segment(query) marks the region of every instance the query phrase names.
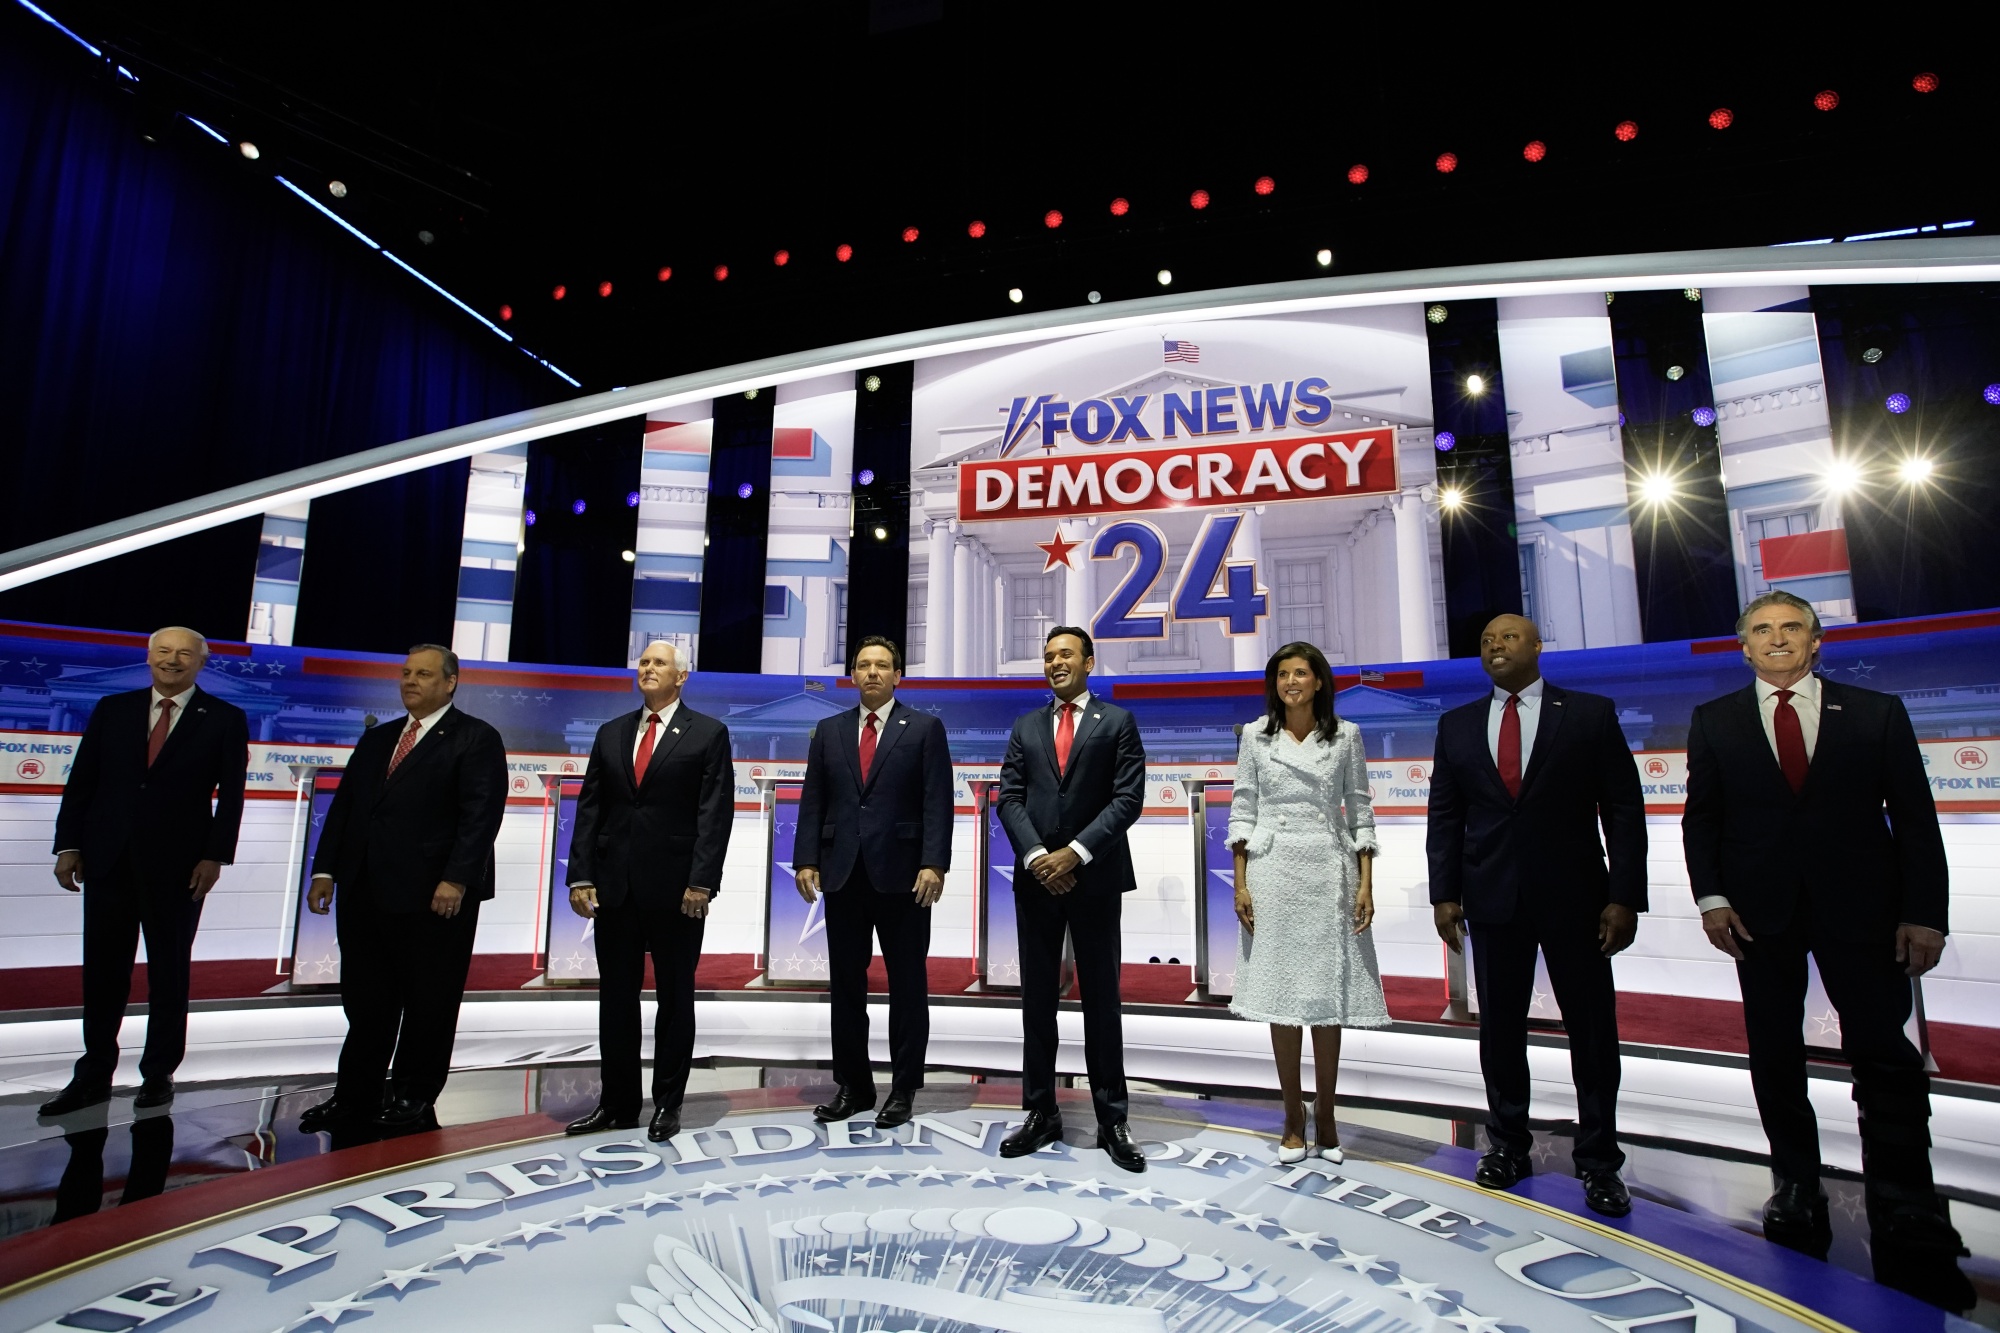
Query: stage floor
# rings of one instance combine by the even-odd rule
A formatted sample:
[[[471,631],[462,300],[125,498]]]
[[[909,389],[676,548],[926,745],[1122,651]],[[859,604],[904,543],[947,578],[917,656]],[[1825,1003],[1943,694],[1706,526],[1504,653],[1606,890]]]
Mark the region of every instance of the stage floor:
[[[1723,1149],[1652,1142],[1630,1149],[1634,1215],[1615,1223],[1584,1210],[1563,1125],[1537,1130],[1534,1176],[1506,1195],[1469,1186],[1479,1134],[1468,1122],[1376,1100],[1342,1107],[1346,1164],[1275,1165],[1276,1102],[1136,1087],[1132,1120],[1154,1163],[1142,1177],[1122,1173],[1093,1148],[1087,1091],[1065,1092],[1066,1143],[1024,1162],[996,1154],[1019,1097],[1008,1079],[942,1074],[920,1097],[920,1124],[880,1135],[865,1127],[815,1127],[806,1108],[832,1091],[825,1072],[801,1065],[724,1065],[695,1071],[680,1140],[655,1150],[630,1131],[569,1140],[559,1125],[596,1102],[595,1065],[546,1062],[456,1073],[439,1109],[442,1129],[384,1142],[343,1144],[297,1131],[297,1114],[324,1095],[324,1079],[185,1084],[170,1114],[133,1112],[128,1093],[60,1124],[38,1122],[31,1095],[0,1098],[0,1329],[32,1329],[97,1304],[56,1327],[126,1328],[146,1307],[181,1304],[180,1328],[465,1327],[742,1333],[1005,1329],[1020,1333],[1312,1333],[1351,1328],[1462,1333],[1642,1325],[1714,1333],[1738,1327],[1901,1333],[1969,1326],[1870,1282],[1858,1182],[1830,1178],[1836,1243],[1828,1265],[1767,1245],[1754,1231],[1767,1169]],[[1967,1266],[1984,1297],[1972,1321],[2000,1328],[2000,1211],[1958,1200],[1953,1216],[1975,1254]],[[408,1211],[425,1184],[455,1208]]]

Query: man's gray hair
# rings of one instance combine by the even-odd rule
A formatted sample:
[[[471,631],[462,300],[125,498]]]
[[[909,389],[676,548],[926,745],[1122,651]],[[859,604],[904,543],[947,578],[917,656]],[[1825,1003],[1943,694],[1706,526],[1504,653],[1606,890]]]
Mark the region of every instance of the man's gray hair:
[[[1754,616],[1759,610],[1776,605],[1787,606],[1804,612],[1809,619],[1811,636],[1819,638],[1823,631],[1817,612],[1809,602],[1795,594],[1781,589],[1773,589],[1752,600],[1746,607],[1736,623],[1736,634],[1740,644],[1747,643],[1747,635]]]
[[[460,664],[458,655],[449,647],[434,643],[419,643],[410,648],[407,655],[412,656],[424,652],[435,652],[441,655],[443,662],[443,674],[454,679],[460,675]]]
[[[189,628],[182,626],[166,626],[156,630],[149,636],[148,643],[149,652],[163,633],[179,633],[187,635],[195,640],[199,648],[200,655],[204,660],[210,655],[210,648],[204,636]]]
[[[662,639],[658,639],[647,642],[642,649],[641,657],[648,650],[656,646],[666,649],[671,656],[671,661],[674,668],[679,671],[688,671],[689,669],[685,654],[677,645],[668,640]]]

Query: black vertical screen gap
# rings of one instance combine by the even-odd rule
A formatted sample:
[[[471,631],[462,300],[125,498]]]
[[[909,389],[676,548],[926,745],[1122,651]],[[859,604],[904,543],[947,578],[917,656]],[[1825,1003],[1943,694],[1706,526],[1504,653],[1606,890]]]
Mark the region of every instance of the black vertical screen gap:
[[[704,556],[697,664],[704,671],[752,673],[761,672],[763,627],[767,601],[765,585],[775,393],[767,388],[714,399],[710,483],[706,515],[707,547]]]
[[[213,640],[241,641],[246,633],[262,523],[262,516],[253,516],[43,579],[0,593],[0,619],[147,633],[167,625],[184,625]]]
[[[1480,632],[1494,616],[1522,610],[1510,445],[1497,330],[1497,301],[1489,299],[1450,301],[1443,322],[1426,322],[1435,427],[1453,436],[1452,448],[1438,451],[1437,484],[1440,494],[1456,500],[1440,508],[1448,654],[1455,657],[1477,655]],[[1481,393],[1469,392],[1466,380],[1476,374],[1484,382]]]
[[[849,554],[847,657],[850,668],[855,647],[868,635],[882,635],[896,642],[908,658],[908,621],[911,423],[915,363],[905,362],[857,371],[852,498],[852,536]]]
[[[453,636],[470,460],[460,460],[317,498],[310,507],[294,637],[296,643],[326,648],[400,654],[416,642],[450,643]]]
[[[1724,486],[1701,301],[1680,290],[1616,292],[1609,305],[1642,633],[1648,643],[1731,633],[1739,610],[1735,558]],[[1668,484],[1672,492],[1662,499],[1648,499],[1648,488]],[[1700,424],[1695,416],[1706,408],[1709,424]]]
[[[536,515],[534,524],[524,524],[523,548],[517,568],[509,658],[518,661],[585,666],[622,666],[629,661],[634,564],[625,558],[637,542],[637,503],[643,448],[644,418],[635,417],[539,440],[529,445],[523,507]]]
[[[1987,386],[2000,386],[2000,288],[1992,285],[1814,286],[1812,293],[1836,456],[1858,468],[1861,484],[1841,501],[1857,616],[1864,621],[1947,613],[2000,606],[2000,406],[1986,399]],[[1933,471],[1921,483],[1904,479],[1901,468],[1912,457],[1928,460]],[[1904,411],[1890,411],[1890,400],[1900,394],[1909,401]]]

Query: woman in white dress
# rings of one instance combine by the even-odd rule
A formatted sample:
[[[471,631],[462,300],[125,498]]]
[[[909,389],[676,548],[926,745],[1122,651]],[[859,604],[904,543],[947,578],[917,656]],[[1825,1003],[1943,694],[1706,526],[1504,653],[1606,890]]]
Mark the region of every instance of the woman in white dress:
[[[1298,641],[1281,647],[1266,664],[1267,718],[1243,728],[1227,836],[1235,857],[1235,910],[1242,927],[1232,1013],[1269,1024],[1286,1116],[1278,1161],[1295,1163],[1313,1152],[1335,1164],[1344,1160],[1333,1110],[1343,1027],[1384,1027],[1390,1023],[1372,939],[1372,861],[1377,849],[1365,754],[1358,726],[1335,717],[1332,671],[1320,649]],[[1311,1028],[1316,1077],[1315,1144],[1308,1150],[1301,1078],[1302,1028]]]

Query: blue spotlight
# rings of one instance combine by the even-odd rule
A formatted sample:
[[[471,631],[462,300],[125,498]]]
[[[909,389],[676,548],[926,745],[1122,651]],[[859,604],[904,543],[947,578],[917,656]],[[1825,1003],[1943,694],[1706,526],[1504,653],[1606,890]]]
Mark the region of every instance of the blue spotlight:
[[[1911,400],[1907,394],[1898,392],[1888,396],[1885,401],[1885,406],[1890,413],[1899,415],[1907,412],[1911,406]]]
[[[1706,427],[1713,426],[1717,419],[1717,412],[1710,406],[1701,406],[1692,411],[1692,420],[1697,426]]]
[[[1448,430],[1438,432],[1434,438],[1435,447],[1441,452],[1449,452],[1455,447],[1456,441],[1454,433]]]

